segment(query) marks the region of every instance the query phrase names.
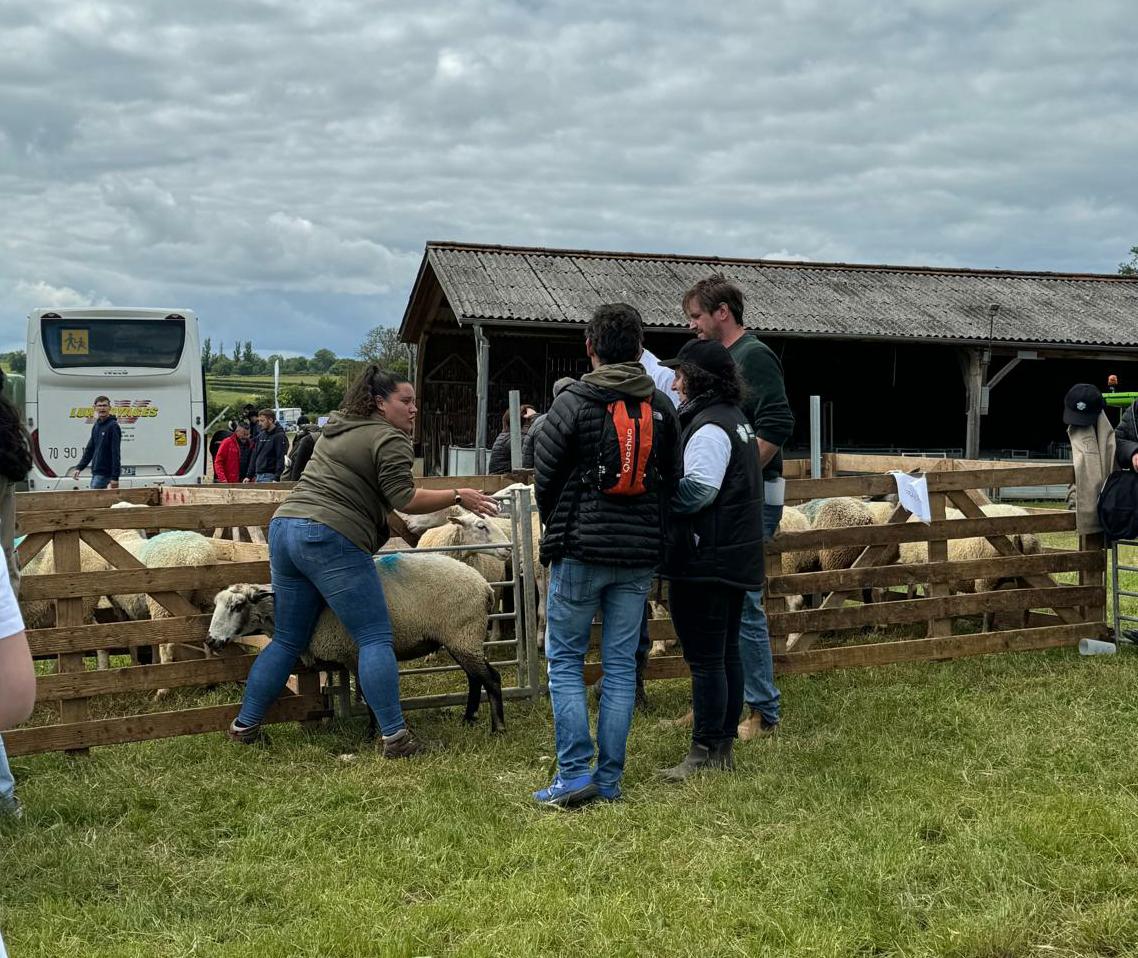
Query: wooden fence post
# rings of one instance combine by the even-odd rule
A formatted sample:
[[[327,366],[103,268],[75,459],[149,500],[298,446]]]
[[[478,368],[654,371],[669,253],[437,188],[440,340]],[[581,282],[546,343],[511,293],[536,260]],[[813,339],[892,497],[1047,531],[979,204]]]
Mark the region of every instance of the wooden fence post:
[[[768,588],[763,594],[764,610],[768,614],[787,612],[786,599],[780,595],[772,596]],[[765,556],[765,574],[768,579],[781,574],[782,564],[782,554],[775,552],[767,552]],[[782,653],[786,651],[787,635],[781,634],[776,636],[769,633],[769,617],[768,619],[768,632],[772,653]]]
[[[927,559],[928,563],[948,561],[948,540],[939,540],[930,540],[927,545]],[[931,492],[929,498],[931,519],[935,522],[946,519],[945,493]],[[928,638],[948,636],[952,634],[952,623],[950,619],[933,619],[928,622]],[[951,592],[950,582],[934,583],[925,583],[928,597],[948,596]]]
[[[320,695],[322,691],[321,682],[321,673],[312,671],[304,671],[296,674],[295,690],[298,695],[307,698]],[[310,729],[319,727],[322,720],[318,719],[307,719],[300,722],[302,728]]]
[[[1104,533],[1093,533],[1079,535],[1079,551],[1106,551],[1106,543]],[[1078,585],[1103,586],[1103,597],[1104,603],[1106,594],[1105,583],[1105,573],[1106,563],[1104,554],[1104,572],[1078,571]],[[1089,622],[1106,621],[1106,605],[1083,607],[1084,619]]]
[[[80,533],[75,530],[55,532],[53,542],[54,569],[58,573],[81,572]],[[82,626],[84,602],[82,597],[56,599],[56,627],[63,628]],[[60,721],[65,724],[85,721],[89,716],[88,701],[84,699],[65,699],[60,702]],[[65,653],[58,656],[58,673],[85,671],[84,655],[80,653]],[[67,750],[70,755],[89,755],[89,748]]]

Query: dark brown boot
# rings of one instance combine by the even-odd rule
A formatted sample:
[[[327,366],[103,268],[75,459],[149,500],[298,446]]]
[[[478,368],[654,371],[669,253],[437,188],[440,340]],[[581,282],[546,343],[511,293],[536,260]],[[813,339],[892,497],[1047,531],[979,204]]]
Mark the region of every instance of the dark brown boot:
[[[416,738],[408,726],[389,738],[385,737],[382,740],[383,757],[390,759],[407,758],[426,751],[426,746]]]
[[[260,724],[247,727],[240,727],[235,720],[227,729],[227,737],[232,741],[244,745],[268,745],[268,738]]]

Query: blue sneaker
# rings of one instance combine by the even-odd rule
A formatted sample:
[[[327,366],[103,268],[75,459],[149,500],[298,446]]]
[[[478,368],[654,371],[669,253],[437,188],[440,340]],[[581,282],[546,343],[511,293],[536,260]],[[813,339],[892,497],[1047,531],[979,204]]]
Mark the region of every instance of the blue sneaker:
[[[603,786],[594,783],[596,790],[596,798],[608,802],[613,802],[618,801],[621,797],[622,793],[619,785]]]
[[[586,802],[597,796],[598,791],[592,780],[592,774],[588,773],[565,781],[557,774],[549,787],[533,792],[533,799],[539,804],[565,808],[569,808]]]

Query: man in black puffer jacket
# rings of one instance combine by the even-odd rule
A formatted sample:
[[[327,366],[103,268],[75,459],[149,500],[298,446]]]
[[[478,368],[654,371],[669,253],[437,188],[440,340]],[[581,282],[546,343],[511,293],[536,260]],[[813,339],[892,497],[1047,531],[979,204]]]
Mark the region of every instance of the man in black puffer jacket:
[[[551,566],[547,606],[547,654],[559,769],[552,785],[533,794],[539,803],[570,806],[596,798],[618,798],[635,691],[635,655],[643,610],[653,574],[662,559],[668,502],[676,480],[678,427],[673,405],[639,363],[643,334],[640,316],[630,305],[615,304],[598,307],[586,330],[586,351],[594,369],[558,394],[536,439],[534,458],[536,499],[545,528],[540,561]],[[593,616],[603,608],[602,660],[604,675],[597,735],[595,772],[591,771],[595,747],[590,732],[582,672]]]

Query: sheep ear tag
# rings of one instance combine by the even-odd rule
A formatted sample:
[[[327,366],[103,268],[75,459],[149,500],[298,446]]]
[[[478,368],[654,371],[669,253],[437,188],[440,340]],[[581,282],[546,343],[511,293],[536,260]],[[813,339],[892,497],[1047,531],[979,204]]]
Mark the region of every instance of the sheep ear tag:
[[[267,598],[271,598],[274,594],[271,589],[257,589],[250,598],[255,603],[259,602]]]

